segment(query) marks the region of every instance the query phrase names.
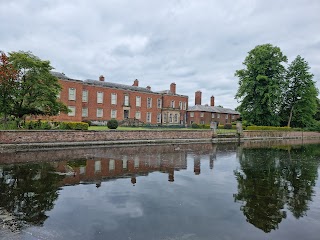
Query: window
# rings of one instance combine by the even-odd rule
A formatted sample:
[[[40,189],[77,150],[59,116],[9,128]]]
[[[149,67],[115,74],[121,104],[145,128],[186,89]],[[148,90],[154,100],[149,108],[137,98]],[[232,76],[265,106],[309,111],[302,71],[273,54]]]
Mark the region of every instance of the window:
[[[137,111],[135,114],[135,118],[138,119],[142,118],[141,117],[141,115],[140,111]]]
[[[217,114],[217,118],[220,118],[220,114]]]
[[[140,96],[136,96],[136,105],[137,107],[141,107],[141,97]]]
[[[97,108],[97,117],[99,118],[103,117],[103,109],[101,108]]]
[[[114,119],[117,117],[117,110],[111,110],[111,118]]]
[[[226,119],[230,118],[229,117],[228,113],[227,115],[226,113]]]
[[[117,103],[117,94],[115,93],[111,93],[111,104],[112,104],[116,105]]]
[[[128,165],[127,166],[128,161],[127,156],[123,156],[122,162],[123,164],[123,169],[127,169]]]
[[[124,106],[129,106],[129,95],[124,95]]]
[[[232,119],[234,120],[235,119],[235,115],[232,115]]]
[[[139,166],[139,158],[140,157],[136,156],[134,158],[134,168],[138,168]]]
[[[157,108],[162,108],[162,100],[161,99],[157,99]]]
[[[88,117],[88,108],[86,107],[84,108],[82,108],[82,117]]]
[[[101,161],[99,160],[97,161],[95,161],[95,173],[100,172],[101,172]]]
[[[83,90],[82,93],[82,102],[88,102],[88,91],[87,90]]]
[[[212,118],[215,118],[215,114],[213,112],[212,114]]]
[[[200,114],[200,117],[204,117],[204,113],[202,111]]]
[[[69,88],[69,100],[74,100],[75,102],[76,98],[76,89],[74,88]]]
[[[201,124],[204,124],[204,121],[201,121]]]
[[[147,112],[147,117],[146,121],[147,123],[151,123],[151,112]]]
[[[183,104],[180,100],[179,103],[179,107],[181,111],[183,108]]]
[[[163,123],[166,123],[167,121],[167,113],[165,113],[164,112]]]
[[[178,121],[178,114],[175,114],[174,117],[174,122],[177,123]]]
[[[183,109],[186,110],[187,106],[187,104],[188,103],[184,102],[184,106]]]
[[[190,112],[190,117],[194,117],[194,112]]]
[[[86,172],[86,166],[81,166],[79,170],[80,174],[85,174]]]
[[[97,103],[103,103],[103,92],[97,92]]]
[[[161,113],[158,113],[157,116],[157,123],[161,123]]]
[[[152,106],[152,98],[147,98],[147,108],[151,108]]]
[[[171,108],[175,108],[175,101],[172,100],[171,103]]]
[[[68,116],[75,116],[76,114],[76,107],[74,106],[68,106],[68,108],[70,111],[68,114]]]
[[[109,161],[109,171],[113,171],[115,168],[115,160],[111,159]]]
[[[173,118],[171,112],[169,115],[169,122],[172,123],[173,122]]]

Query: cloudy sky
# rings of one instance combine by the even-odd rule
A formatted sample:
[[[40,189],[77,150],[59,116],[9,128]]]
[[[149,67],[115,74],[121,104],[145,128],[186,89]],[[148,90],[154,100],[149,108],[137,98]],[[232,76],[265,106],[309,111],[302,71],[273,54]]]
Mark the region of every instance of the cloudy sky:
[[[107,81],[131,85],[134,79],[138,78],[142,87],[150,85],[154,91],[169,89],[170,83],[175,82],[177,86],[177,93],[188,95],[190,104],[194,104],[194,92],[200,89],[203,93],[203,104],[208,103],[211,95],[215,95],[216,105],[232,108],[238,106],[234,96],[238,87],[238,79],[234,76],[235,70],[242,68],[242,63],[248,52],[256,46],[267,43],[280,47],[290,62],[299,54],[309,63],[318,88],[320,88],[320,0],[314,0],[237,0],[160,0],[54,0],[0,0],[0,50],[6,52],[22,50],[31,52],[42,59],[50,60],[56,71],[63,72],[69,77],[82,80],[87,79],[98,79],[99,75],[104,75]]]

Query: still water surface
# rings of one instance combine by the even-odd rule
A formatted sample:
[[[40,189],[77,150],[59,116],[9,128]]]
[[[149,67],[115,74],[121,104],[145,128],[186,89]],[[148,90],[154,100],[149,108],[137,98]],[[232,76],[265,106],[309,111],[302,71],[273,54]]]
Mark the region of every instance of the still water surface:
[[[0,153],[0,239],[71,239],[83,240],[100,239],[149,239],[174,240],[225,239],[320,239],[320,182],[318,177],[320,162],[320,144],[278,143],[251,143],[238,146],[234,144],[206,144],[141,146],[114,148],[78,149],[42,152]]]

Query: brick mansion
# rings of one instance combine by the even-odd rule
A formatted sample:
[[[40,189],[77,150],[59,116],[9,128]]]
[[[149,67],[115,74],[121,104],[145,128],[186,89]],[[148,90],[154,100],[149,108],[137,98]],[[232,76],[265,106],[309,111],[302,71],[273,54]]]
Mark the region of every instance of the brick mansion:
[[[63,121],[94,121],[100,123],[104,123],[111,119],[117,119],[119,122],[132,119],[145,124],[156,125],[191,125],[192,123],[205,124],[209,124],[212,122],[216,122],[220,124],[230,123],[240,117],[239,112],[226,108],[218,107],[214,106],[214,98],[212,95],[210,106],[206,105],[201,105],[201,97],[202,93],[198,90],[195,94],[195,105],[191,107],[188,106],[188,96],[176,93],[176,83],[171,83],[169,89],[157,92],[151,90],[150,86],[144,87],[140,87],[137,79],[133,81],[132,86],[105,81],[104,76],[100,76],[98,80],[79,80],[70,78],[63,74],[56,72],[51,73],[58,78],[62,88],[59,98],[62,102],[68,106],[70,112],[66,114],[62,113],[54,118],[54,120]]]

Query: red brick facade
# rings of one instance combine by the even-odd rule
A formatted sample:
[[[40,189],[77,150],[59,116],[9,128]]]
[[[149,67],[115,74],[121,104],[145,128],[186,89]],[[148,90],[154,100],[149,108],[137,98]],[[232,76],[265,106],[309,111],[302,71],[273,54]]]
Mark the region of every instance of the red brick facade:
[[[61,101],[67,105],[73,111],[67,114],[62,113],[52,119],[62,121],[83,121],[87,120],[94,121],[105,122],[113,118],[119,121],[126,119],[137,119],[144,123],[154,125],[177,125],[186,123],[186,111],[188,107],[188,96],[176,94],[176,84],[172,83],[169,90],[158,92],[151,91],[149,87],[145,88],[139,87],[139,82],[136,78],[132,86],[128,86],[120,84],[115,84],[106,82],[103,76],[99,76],[99,81],[88,80],[84,81],[71,79],[58,75],[62,89],[60,96]]]
[[[202,95],[201,91],[197,91],[196,93],[195,91],[195,106],[188,108],[187,115],[187,124],[190,125],[193,123],[202,124],[209,124],[213,122],[217,122],[217,125],[221,124],[222,125],[236,121],[240,116],[240,113],[231,109],[220,107],[218,107],[214,106],[215,102],[214,96],[213,95],[210,99],[210,105],[212,106],[205,105],[201,105],[201,95]]]

